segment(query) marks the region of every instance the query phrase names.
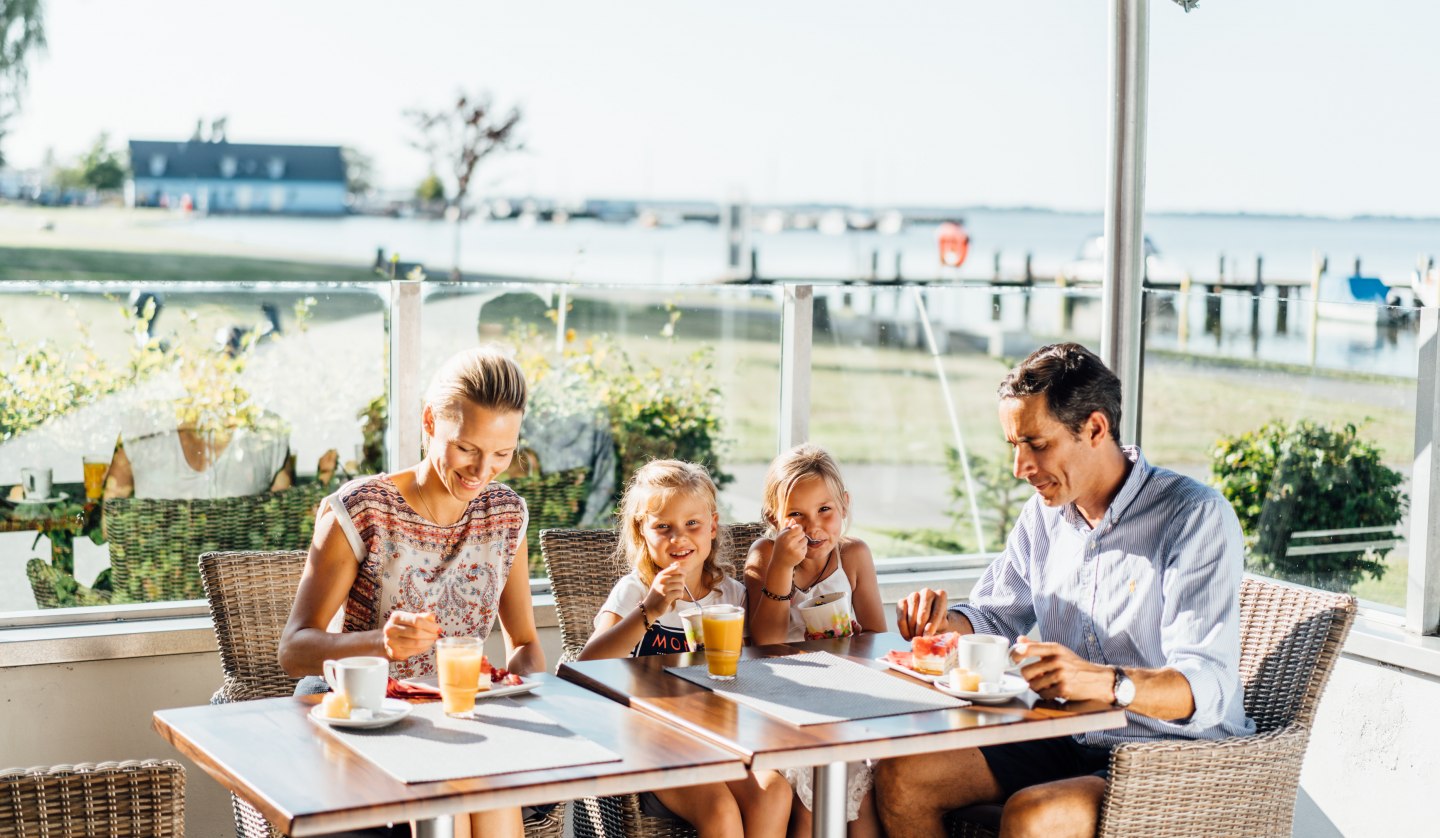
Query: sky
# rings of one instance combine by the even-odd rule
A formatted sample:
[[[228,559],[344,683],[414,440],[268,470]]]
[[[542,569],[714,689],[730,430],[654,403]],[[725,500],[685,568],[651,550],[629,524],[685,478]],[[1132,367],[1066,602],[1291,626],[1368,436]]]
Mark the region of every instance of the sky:
[[[483,165],[478,190],[511,195],[847,203],[859,205],[1032,206],[1099,211],[1105,195],[1108,3],[1101,0],[1027,0],[1023,2],[810,0],[698,2],[571,2],[251,0],[48,0],[48,51],[32,59],[29,92],[4,148],[12,166],[38,166],[50,149],[61,162],[78,155],[103,130],[117,143],[130,139],[186,139],[198,118],[227,117],[230,141],[348,144],[373,157],[381,184],[410,190],[425,174],[429,162],[409,144],[405,109],[443,107],[459,89],[489,90],[500,106],[521,106],[526,150]],[[1433,57],[1440,3],[1394,0],[1365,5],[1337,0],[1205,0],[1189,15],[1168,0],[1152,0],[1146,207],[1155,211],[1440,215],[1440,169],[1432,149],[1440,132],[1440,64]]]

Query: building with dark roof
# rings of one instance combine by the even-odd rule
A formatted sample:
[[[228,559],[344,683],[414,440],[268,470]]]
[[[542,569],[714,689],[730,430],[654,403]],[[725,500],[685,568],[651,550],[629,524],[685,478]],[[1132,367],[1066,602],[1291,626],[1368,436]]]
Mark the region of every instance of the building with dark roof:
[[[193,140],[178,142],[134,140],[129,142],[132,176],[125,193],[128,206],[192,207],[197,211],[215,213],[305,214],[340,214],[346,212],[346,169],[339,146],[268,145],[231,143],[223,139],[216,141]]]

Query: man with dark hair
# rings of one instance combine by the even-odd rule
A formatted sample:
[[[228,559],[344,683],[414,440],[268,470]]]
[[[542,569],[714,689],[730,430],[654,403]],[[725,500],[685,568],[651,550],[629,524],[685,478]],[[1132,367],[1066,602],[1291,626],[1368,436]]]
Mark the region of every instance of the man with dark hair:
[[[1107,777],[1109,750],[1119,743],[1171,739],[1213,739],[1253,733],[1254,723],[1245,716],[1239,673],[1239,586],[1243,569],[1242,534],[1234,511],[1218,492],[1192,479],[1149,464],[1138,449],[1119,444],[1120,382],[1093,352],[1075,343],[1041,347],[1010,372],[999,388],[999,413],[1004,434],[1015,452],[1014,474],[1035,487],[1001,554],[984,573],[966,604],[949,607],[944,591],[920,590],[897,604],[897,625],[904,637],[953,631],[1015,637],[1022,676],[1042,698],[1105,701],[1127,710],[1127,727],[1085,735],[885,760],[875,770],[882,820],[890,835],[943,835],[944,812],[977,803],[1004,803],[1003,836],[1093,836]],[[1044,642],[1026,639],[1033,626]]]

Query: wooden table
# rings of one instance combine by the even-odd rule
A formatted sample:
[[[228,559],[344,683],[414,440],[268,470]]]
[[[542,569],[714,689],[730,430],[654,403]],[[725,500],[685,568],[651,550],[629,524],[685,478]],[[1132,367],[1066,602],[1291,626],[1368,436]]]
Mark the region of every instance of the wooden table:
[[[542,684],[535,692],[514,699],[621,755],[620,762],[415,784],[399,782],[306,717],[320,697],[282,698],[156,711],[152,722],[158,733],[228,789],[252,804],[278,829],[294,838],[410,820],[417,821],[417,836],[436,838],[451,836],[452,816],[465,812],[733,780],[745,777],[745,766],[733,753],[703,742],[598,695],[549,676],[537,675]]]
[[[900,756],[1039,739],[1121,727],[1126,724],[1125,712],[1099,702],[1078,702],[1062,705],[1040,700],[1032,709],[1017,699],[999,707],[982,705],[802,727],[786,723],[664,671],[664,667],[702,662],[704,655],[696,654],[573,662],[560,666],[559,676],[721,746],[741,757],[752,770],[814,767],[814,835],[841,836],[845,833],[846,761]],[[910,644],[897,634],[883,633],[850,638],[746,648],[741,660],[816,651],[829,651],[875,669],[887,669],[874,659],[893,649],[909,649]],[[892,670],[894,677],[912,679]]]

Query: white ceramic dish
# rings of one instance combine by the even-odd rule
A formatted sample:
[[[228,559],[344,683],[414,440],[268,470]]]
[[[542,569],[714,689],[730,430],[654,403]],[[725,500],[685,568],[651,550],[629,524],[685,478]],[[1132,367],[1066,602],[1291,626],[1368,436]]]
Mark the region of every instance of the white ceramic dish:
[[[982,692],[952,689],[947,679],[938,679],[934,681],[936,688],[949,695],[982,704],[999,704],[1004,703],[1025,693],[1029,688],[1027,682],[1018,675],[1007,673],[1002,677],[1000,692]]]
[[[309,715],[315,722],[338,728],[372,729],[388,726],[408,716],[413,708],[409,702],[399,699],[387,698],[383,700],[382,709],[366,719],[352,718],[342,719],[323,716],[323,705],[313,706]]]
[[[69,494],[63,492],[54,496],[45,498],[23,498],[10,501],[13,503],[20,506],[43,505],[59,503],[69,499]]]
[[[476,695],[477,700],[517,695],[529,692],[539,687],[539,681],[534,679],[524,681],[518,685],[494,685],[488,690],[477,690]],[[401,682],[431,689],[438,689],[437,685],[431,677],[421,679],[408,679]],[[439,698],[438,693],[433,697]]]
[[[941,676],[926,674],[899,664],[894,661],[882,656],[874,659],[876,661],[894,670],[927,683],[937,683],[941,678]]]

